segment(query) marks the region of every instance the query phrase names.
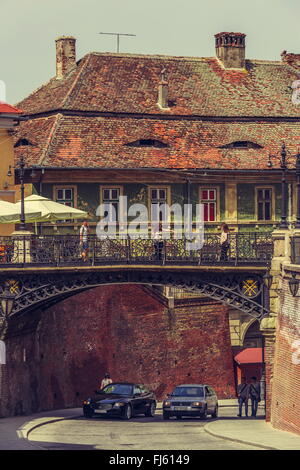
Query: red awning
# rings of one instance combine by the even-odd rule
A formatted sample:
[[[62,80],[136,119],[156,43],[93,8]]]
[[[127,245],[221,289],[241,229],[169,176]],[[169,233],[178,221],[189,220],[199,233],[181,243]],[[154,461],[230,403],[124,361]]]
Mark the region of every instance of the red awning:
[[[263,362],[262,355],[262,348],[246,348],[237,354],[234,358],[235,361],[239,364],[246,364],[261,363]]]

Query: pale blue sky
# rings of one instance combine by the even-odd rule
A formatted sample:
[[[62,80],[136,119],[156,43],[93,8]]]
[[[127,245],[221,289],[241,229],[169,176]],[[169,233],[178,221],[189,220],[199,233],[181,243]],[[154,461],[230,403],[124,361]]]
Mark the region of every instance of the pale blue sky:
[[[74,35],[77,39],[77,60],[89,51],[116,52],[116,38],[99,35],[100,31],[132,33],[138,36],[121,39],[121,52],[194,56],[214,56],[214,34],[223,31],[246,32],[246,58],[280,60],[280,53],[285,49],[290,52],[300,53],[300,0],[128,0],[0,0],[1,23],[0,36],[0,55],[1,59],[0,80],[5,80],[7,92],[7,101],[13,104],[29,94],[55,74],[55,39],[61,35]]]

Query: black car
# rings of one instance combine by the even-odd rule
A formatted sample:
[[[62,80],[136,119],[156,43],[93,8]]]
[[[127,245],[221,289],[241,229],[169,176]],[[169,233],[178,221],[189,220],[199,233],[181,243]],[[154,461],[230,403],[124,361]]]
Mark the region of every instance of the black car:
[[[143,414],[148,417],[153,417],[156,409],[156,398],[153,392],[149,391],[144,385],[131,383],[113,383],[106,386],[101,390],[95,392],[96,396],[89,398],[83,402],[83,410],[84,416],[89,418],[97,414],[105,416],[116,416],[128,420],[134,415]]]

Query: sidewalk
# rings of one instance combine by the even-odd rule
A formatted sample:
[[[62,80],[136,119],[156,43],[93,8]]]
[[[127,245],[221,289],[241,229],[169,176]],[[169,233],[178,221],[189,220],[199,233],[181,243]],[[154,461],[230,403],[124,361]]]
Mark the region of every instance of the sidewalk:
[[[266,423],[263,419],[245,418],[224,418],[209,423],[205,425],[204,430],[209,434],[215,437],[221,438],[240,443],[252,445],[270,450],[300,450],[300,435],[274,429],[270,423]]]
[[[39,413],[33,415],[12,417],[10,418],[0,418],[0,450],[45,450],[45,449],[27,440],[27,437],[30,431],[37,427],[49,422],[74,418],[82,416],[82,410],[78,407],[73,409],[69,409],[50,411]]]

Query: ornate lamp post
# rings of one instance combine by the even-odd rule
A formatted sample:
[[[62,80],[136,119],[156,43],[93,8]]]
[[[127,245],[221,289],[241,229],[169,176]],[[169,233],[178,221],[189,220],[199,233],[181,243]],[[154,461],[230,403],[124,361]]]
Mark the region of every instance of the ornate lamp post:
[[[0,301],[1,307],[0,316],[6,320],[10,315],[12,311],[14,305],[15,295],[10,292],[10,290],[6,287],[4,291],[0,296]]]
[[[25,189],[24,180],[26,168],[26,164],[23,155],[21,155],[17,166],[15,167],[9,166],[9,170],[8,171],[7,176],[12,176],[12,174],[11,169],[14,168],[18,170],[19,177],[20,181],[21,205],[20,220],[20,225],[19,227],[20,231],[25,231],[26,228],[25,223],[25,204],[24,200],[25,196]],[[15,147],[33,145],[26,139],[20,139],[15,145]],[[31,178],[35,176],[33,167],[29,167],[32,169],[31,176]]]
[[[287,184],[286,180],[287,162],[287,151],[284,143],[283,142],[280,154],[280,165],[282,172],[281,186],[282,188],[281,213],[281,219],[280,223],[279,228],[284,229],[288,229],[287,217],[288,197]],[[300,152],[296,156],[296,166],[297,188],[297,204],[296,221],[295,228],[300,229]],[[269,155],[268,167],[270,168],[274,165],[271,160],[275,155]]]

